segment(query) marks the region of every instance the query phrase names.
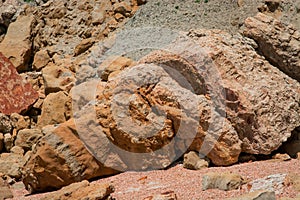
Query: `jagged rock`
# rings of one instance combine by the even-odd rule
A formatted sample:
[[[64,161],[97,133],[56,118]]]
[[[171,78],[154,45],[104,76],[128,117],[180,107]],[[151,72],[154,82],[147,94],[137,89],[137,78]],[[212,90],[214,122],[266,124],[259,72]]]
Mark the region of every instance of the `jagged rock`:
[[[233,198],[229,198],[225,200],[276,200],[276,197],[275,192],[265,191],[258,191],[257,192],[253,192],[237,197]]]
[[[11,23],[8,29],[4,39],[0,44],[0,52],[2,52],[13,64],[16,68],[18,72],[28,70],[28,67],[31,56],[32,45],[31,38],[31,30],[34,23],[34,18],[33,14],[28,16],[19,16],[15,22]]]
[[[114,188],[112,185],[104,184],[91,184],[87,181],[86,180],[78,183],[74,183],[59,190],[55,192],[49,194],[44,197],[41,198],[41,200],[46,200],[50,199],[55,200],[79,199],[100,200],[104,200],[111,199],[111,198],[110,194],[114,192]]]
[[[214,189],[218,189],[226,191],[233,190],[235,190],[239,188],[244,184],[244,180],[241,176],[237,174],[233,174],[219,173],[211,172],[213,173],[208,173],[203,176],[202,179],[202,190]]]
[[[291,136],[291,132],[299,125],[299,105],[298,105],[300,86],[298,82],[290,78],[278,69],[270,64],[261,56],[254,51],[253,45],[253,41],[237,35],[232,36],[222,31],[209,31],[202,30],[198,31],[191,31],[188,35],[195,40],[196,43],[203,47],[212,58],[214,65],[217,69],[221,79],[220,83],[225,91],[226,117],[237,132],[239,138],[242,142],[242,152],[253,154],[268,154],[277,149]]]
[[[258,44],[258,49],[266,58],[268,60],[277,67],[291,77],[299,81],[300,81],[300,32],[296,28],[291,25],[286,25],[278,20],[266,15],[260,13],[253,17],[248,18],[245,22],[245,26],[244,35],[248,37],[253,38]]]
[[[99,66],[98,71],[99,74],[102,81],[108,81],[110,75],[113,74],[115,75],[120,72],[127,67],[132,66],[134,62],[130,59],[125,57],[114,57],[116,58],[111,58],[106,60]]]
[[[13,146],[10,151],[10,152],[14,154],[18,154],[23,156],[24,155],[24,151],[22,147],[18,146]]]
[[[24,167],[23,174],[23,182],[30,193],[37,191],[46,191],[54,189],[58,189],[69,184],[87,179],[90,179],[102,176],[111,175],[117,173],[117,171],[105,167],[90,154],[78,137],[73,119],[57,126],[46,127],[43,129],[45,136],[39,140],[39,141],[31,156]]]
[[[19,113],[27,109],[31,105],[35,102],[38,97],[38,93],[32,89],[31,85],[22,79],[17,73],[15,68],[9,60],[0,53],[0,72],[1,70],[0,77],[0,112],[6,114]]]
[[[32,146],[37,143],[38,140],[42,137],[42,133],[40,129],[23,129],[18,132],[17,137],[15,141],[15,145],[21,147],[26,151],[31,150]]]
[[[69,90],[73,87],[75,80],[74,73],[69,69],[62,66],[57,66],[56,64],[50,63],[46,66],[46,67],[42,69],[42,74],[44,81],[45,93],[47,94],[61,91],[65,91],[69,92]]]
[[[184,155],[184,158],[183,167],[189,169],[195,170],[199,170],[205,168],[207,168],[209,164],[206,160],[200,158],[198,154],[195,152],[192,151]]]
[[[38,121],[38,126],[41,127],[48,125],[55,124],[59,124],[65,122],[67,119],[67,114],[69,107],[68,109],[67,102],[71,100],[68,96],[66,92],[60,91],[61,92],[54,93],[50,93],[46,98],[43,103],[41,116],[40,117]]]
[[[6,29],[10,24],[11,22],[15,21],[18,16],[23,9],[22,6],[23,2],[18,0],[5,0],[7,1],[0,2],[0,24],[4,25]]]
[[[5,175],[7,175],[13,178],[20,179],[21,177],[21,170],[25,163],[25,159],[24,159],[23,155],[12,153],[2,153],[0,156],[0,172]]]
[[[75,47],[74,54],[76,56],[77,56],[83,53],[89,49],[95,42],[94,39],[90,38],[86,38],[88,39],[84,39]]]
[[[30,118],[27,116],[23,116],[17,113],[13,113],[10,115],[10,119],[13,127],[18,131],[22,129],[25,129],[30,127]]]
[[[286,174],[274,174],[263,178],[254,180],[250,182],[249,182],[247,186],[251,193],[252,192],[262,190],[266,190],[268,191],[275,192],[275,194],[279,194],[283,191],[285,183],[285,180],[287,176]]]
[[[13,195],[8,184],[0,177],[0,199],[2,200],[10,198],[13,198]]]
[[[10,133],[6,133],[5,135],[4,133],[4,146],[7,152],[8,150],[8,153],[13,146],[13,138],[11,134]]]
[[[9,117],[2,113],[0,113],[0,132],[5,133],[10,133],[12,129],[11,121],[10,121]]]
[[[47,50],[41,50],[36,53],[35,54],[33,64],[33,68],[34,70],[38,70],[38,71],[40,70],[47,65],[50,61],[50,57]]]

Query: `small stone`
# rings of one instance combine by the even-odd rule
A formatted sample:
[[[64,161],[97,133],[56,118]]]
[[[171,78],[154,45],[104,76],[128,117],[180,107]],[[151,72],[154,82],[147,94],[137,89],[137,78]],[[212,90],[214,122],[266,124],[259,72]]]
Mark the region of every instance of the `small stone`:
[[[10,152],[15,154],[24,155],[24,151],[22,147],[16,146],[15,146],[11,148]]]
[[[244,179],[240,175],[236,174],[220,173],[216,173],[214,172],[212,173],[208,173],[203,176],[202,181],[202,190],[214,189],[218,189],[226,191],[233,190],[240,188],[244,183]]]
[[[183,167],[188,169],[195,170],[199,170],[205,168],[207,168],[209,164],[206,160],[200,158],[196,152],[192,151],[184,155],[184,158]]]
[[[24,129],[19,131],[15,142],[15,145],[20,147],[24,149],[26,151],[30,150],[35,143],[42,137],[42,133],[40,129]]]
[[[33,65],[33,69],[39,71],[44,67],[50,62],[50,57],[47,51],[48,50],[41,50],[37,52],[34,57]]]
[[[176,200],[178,199],[174,191],[167,191],[169,192],[165,192],[157,195],[147,197],[144,199],[142,200]]]
[[[283,191],[285,183],[285,180],[287,176],[286,174],[275,174],[267,176],[266,177],[254,180],[249,183],[248,184],[248,188],[250,188],[250,192],[251,192],[262,190],[273,191],[276,193],[274,194],[279,194]]]
[[[13,198],[13,195],[10,189],[8,184],[7,184],[5,180],[3,180],[0,176],[0,199],[4,199]]]
[[[13,139],[11,134],[10,133],[6,133],[4,136],[4,144],[6,151],[8,151],[9,152],[13,146]]]
[[[0,113],[0,132],[5,133],[10,133],[12,129],[11,121],[10,121],[9,117],[2,113]]]
[[[297,158],[299,161],[300,159],[300,151],[299,153],[298,151],[296,159]]]
[[[74,51],[75,56],[77,56],[83,53],[89,49],[95,42],[93,38],[86,38],[88,39],[83,39],[76,47]]]
[[[288,154],[281,154],[279,153],[275,155],[271,158],[284,161],[288,161],[292,159],[291,158]]]
[[[125,16],[127,14],[125,13],[129,13],[131,12],[131,8],[130,4],[129,6],[127,2],[123,1],[124,2],[116,3],[114,5],[114,9],[115,13],[119,13]]]
[[[17,113],[13,113],[10,115],[10,119],[13,127],[18,131],[22,129],[25,129],[30,127],[30,118],[27,116],[23,116]]]

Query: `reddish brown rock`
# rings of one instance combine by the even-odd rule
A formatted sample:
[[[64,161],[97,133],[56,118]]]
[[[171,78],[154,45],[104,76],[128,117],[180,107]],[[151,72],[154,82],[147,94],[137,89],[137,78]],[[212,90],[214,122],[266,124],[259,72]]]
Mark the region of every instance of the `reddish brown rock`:
[[[15,68],[11,62],[1,53],[0,54],[0,92],[0,112],[6,114],[19,113],[24,110],[25,110],[36,101],[38,97],[38,93],[34,90],[30,84],[25,82],[17,72]]]
[[[23,171],[23,182],[29,191],[29,192],[44,191],[58,189],[62,187],[78,181],[87,180],[98,177],[115,174],[115,170],[105,167],[90,154],[80,140],[77,134],[74,120],[70,120],[58,126],[48,126],[43,129],[43,131],[46,135],[40,140],[26,164]]]

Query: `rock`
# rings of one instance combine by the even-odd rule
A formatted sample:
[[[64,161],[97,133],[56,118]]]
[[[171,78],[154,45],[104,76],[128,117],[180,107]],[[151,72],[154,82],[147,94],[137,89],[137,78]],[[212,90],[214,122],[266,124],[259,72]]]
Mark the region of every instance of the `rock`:
[[[5,25],[3,26],[7,27],[9,26],[11,22],[15,21],[18,16],[23,9],[22,10],[22,5],[23,3],[17,0],[5,0],[7,1],[0,2],[0,24]]]
[[[32,51],[31,44],[32,46],[31,37],[31,33],[32,27],[34,23],[34,17],[35,16],[32,15],[28,16],[19,16],[15,22],[11,23],[8,29],[4,39],[0,44],[0,52],[2,52],[13,64],[16,68],[18,72],[20,72],[28,70],[30,58],[31,58],[31,49]]]
[[[175,193],[173,192],[175,191],[167,191],[169,192],[164,192],[164,193],[152,196],[147,197],[143,200],[177,200],[177,197]]]
[[[125,16],[126,16],[126,14],[131,12],[131,8],[129,4],[125,1],[121,2],[119,2],[114,4],[114,9],[115,13],[119,13]]]
[[[275,192],[265,191],[256,191],[258,192],[253,192],[234,198],[228,198],[225,200],[276,200],[276,197]]]
[[[76,47],[74,51],[74,55],[77,56],[83,53],[89,49],[95,42],[93,38],[86,38],[88,39],[83,39]]]
[[[244,184],[244,180],[240,175],[236,174],[216,173],[212,172],[214,173],[208,173],[202,176],[202,190],[214,189],[218,189],[226,191],[233,190],[235,190],[239,188]]]
[[[238,134],[238,138],[242,141],[242,152],[252,154],[270,154],[277,149],[291,136],[291,132],[299,125],[299,107],[296,99],[300,98],[299,94],[300,88],[298,82],[288,77],[278,69],[270,64],[261,56],[257,54],[252,46],[253,41],[239,36],[233,37],[222,31],[200,30],[198,31],[191,31],[188,35],[196,41],[202,48],[206,48],[207,53],[211,56],[221,80],[220,83],[225,91],[226,117]],[[228,138],[227,142],[232,141]]]
[[[50,57],[47,50],[41,50],[37,52],[34,57],[33,65],[33,69],[39,71],[47,65],[50,61]]]
[[[285,180],[287,176],[286,174],[273,174],[275,175],[270,175],[266,177],[259,179],[254,180],[249,183],[248,182],[247,188],[251,190],[249,191],[252,192],[262,190],[266,190],[272,192],[273,192],[274,190],[275,194],[279,194],[283,191],[285,184]]]
[[[12,131],[12,127],[11,122],[9,118],[9,117],[2,113],[0,113],[0,132],[5,133],[10,133]]]
[[[44,81],[45,87],[45,91],[46,95],[50,93],[58,92],[61,91],[65,91],[69,92],[69,90],[73,87],[75,79],[74,74],[72,71],[62,66],[58,66],[52,63],[49,63],[46,67],[42,69],[42,74]]]
[[[42,200],[46,200],[50,199],[57,200],[78,199],[100,200],[112,199],[111,198],[110,194],[114,192],[114,188],[112,185],[104,184],[91,184],[87,181],[86,180],[78,183],[74,183],[59,190],[55,192],[49,194],[42,198],[40,199]]]
[[[21,177],[21,170],[25,163],[25,160],[22,155],[13,153],[2,153],[0,157],[0,172],[5,175],[7,175],[11,177],[16,179],[20,179]]]
[[[117,171],[105,167],[90,154],[78,137],[73,119],[66,122],[55,127],[54,126],[46,127],[42,130],[45,132],[45,136],[40,139],[31,156],[24,167],[23,174],[23,182],[29,192],[47,191],[60,188],[75,182],[92,179],[93,178],[115,174]]]
[[[133,65],[133,61],[131,59],[124,57],[116,57],[114,58],[109,59],[105,60],[100,66],[99,65],[98,72],[102,81],[108,81],[110,75],[113,73],[115,74],[118,73],[125,68]]]
[[[207,168],[209,164],[206,160],[202,159],[200,159],[199,155],[195,152],[192,151],[184,155],[184,158],[183,167],[188,169],[195,170],[199,170],[205,168]]]
[[[8,150],[8,153],[13,146],[13,138],[11,134],[10,133],[6,133],[5,135],[4,133],[4,146],[7,152]]]
[[[277,67],[291,77],[299,81],[300,81],[300,36],[299,38],[300,33],[297,29],[290,25],[286,25],[279,21],[269,16],[259,13],[255,17],[251,17],[245,20],[245,26],[244,35],[253,39],[258,43],[258,49],[273,65]]]
[[[271,158],[283,161],[287,161],[291,160],[291,157],[287,154],[282,154],[278,153],[276,154]]]
[[[11,148],[10,152],[16,154],[22,155],[23,156],[24,155],[24,151],[22,147],[18,146],[15,146]]]
[[[37,143],[38,140],[43,136],[41,130],[39,129],[23,129],[18,132],[17,137],[15,141],[15,145],[21,147],[26,151],[31,150],[32,146]]]
[[[300,152],[298,152],[297,155],[297,159],[300,160]]]
[[[66,117],[66,113],[68,108],[66,103],[70,100],[67,94],[67,93],[60,91],[61,92],[54,93],[50,93],[46,98],[44,101],[42,108],[42,112],[40,117],[38,121],[38,125],[39,127],[43,127],[47,125],[55,124],[59,124],[64,122],[67,120]]]
[[[285,180],[285,185],[292,185],[293,189],[297,191],[298,192],[300,192],[300,175],[298,173],[294,172],[295,173],[288,174]]]
[[[0,179],[0,199],[3,200],[1,199],[5,200],[3,199],[13,198],[13,195],[8,184],[1,178]]]
[[[13,113],[19,113],[23,111],[28,109],[30,105],[31,105],[36,101],[38,97],[38,93],[32,88],[30,84],[23,80],[17,72],[15,68],[9,60],[0,53],[0,72],[1,70],[0,77],[0,112],[9,115]],[[20,52],[19,49],[15,51]],[[11,49],[10,47],[7,49]]]
[[[23,116],[17,113],[12,113],[10,116],[10,118],[12,125],[17,131],[31,127],[30,126],[30,118],[27,116]]]

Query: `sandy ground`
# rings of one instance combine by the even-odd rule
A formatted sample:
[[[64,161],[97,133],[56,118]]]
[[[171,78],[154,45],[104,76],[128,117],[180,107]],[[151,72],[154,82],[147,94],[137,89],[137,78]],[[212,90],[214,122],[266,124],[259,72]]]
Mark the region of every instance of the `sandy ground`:
[[[202,176],[208,172],[217,172],[238,173],[248,180],[253,180],[274,174],[300,174],[300,160],[294,159],[290,161],[277,161],[273,160],[252,162],[235,165],[228,167],[213,167],[197,171],[188,170],[183,168],[181,163],[167,170],[160,170],[145,172],[126,172],[110,177],[101,179],[94,181],[96,184],[111,183],[115,188],[115,192],[111,195],[118,200],[126,200],[130,199],[135,200],[140,200],[152,195],[163,193],[163,192],[174,191],[179,199],[191,199],[204,200],[213,199],[220,200],[232,197],[236,197],[249,192],[246,184],[240,189],[227,192],[215,189],[213,190],[202,191]],[[13,191],[14,195],[14,200],[35,200],[45,195],[46,194],[37,194],[28,196],[27,191],[23,188],[21,183],[17,183],[14,187]],[[282,197],[286,197],[295,198],[299,193],[294,189],[293,185],[286,185],[282,193],[277,195],[278,199]]]

